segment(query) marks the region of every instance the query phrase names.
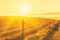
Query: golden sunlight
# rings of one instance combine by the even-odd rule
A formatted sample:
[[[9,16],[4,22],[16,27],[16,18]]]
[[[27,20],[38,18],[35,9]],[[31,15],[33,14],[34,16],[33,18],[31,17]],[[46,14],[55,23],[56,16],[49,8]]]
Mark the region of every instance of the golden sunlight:
[[[29,11],[29,9],[28,5],[22,5],[20,9],[21,13],[19,14],[22,16],[27,16]]]
[[[27,12],[28,11],[28,7],[26,6],[24,6],[21,8],[22,12]]]

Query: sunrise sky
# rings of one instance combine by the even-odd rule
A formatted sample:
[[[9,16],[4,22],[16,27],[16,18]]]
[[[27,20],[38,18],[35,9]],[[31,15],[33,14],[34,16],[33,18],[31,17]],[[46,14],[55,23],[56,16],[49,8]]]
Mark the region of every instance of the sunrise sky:
[[[46,17],[47,16],[51,17],[52,16],[52,17],[55,17],[56,16],[59,17],[60,14],[60,0],[0,0],[0,14],[2,16],[3,15],[11,16],[12,15],[12,16],[16,16],[16,15],[18,16],[18,15],[20,16],[21,15],[24,14],[24,15],[32,15],[32,16],[34,15],[34,16],[42,16],[43,17],[43,16]],[[50,13],[53,13],[53,14],[50,14]],[[42,16],[42,15],[44,15]],[[59,12],[59,13],[58,12]],[[48,14],[47,14],[48,13]],[[57,13],[57,14],[56,13]],[[57,15],[58,15],[58,16]]]

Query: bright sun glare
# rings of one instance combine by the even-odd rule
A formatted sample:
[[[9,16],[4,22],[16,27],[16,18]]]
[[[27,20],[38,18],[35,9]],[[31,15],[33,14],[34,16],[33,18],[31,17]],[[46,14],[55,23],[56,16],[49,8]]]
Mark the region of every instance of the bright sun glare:
[[[26,16],[29,10],[29,9],[27,5],[23,5],[21,8],[21,16]]]
[[[27,12],[28,8],[25,6],[22,7],[22,12],[25,12],[23,13]]]

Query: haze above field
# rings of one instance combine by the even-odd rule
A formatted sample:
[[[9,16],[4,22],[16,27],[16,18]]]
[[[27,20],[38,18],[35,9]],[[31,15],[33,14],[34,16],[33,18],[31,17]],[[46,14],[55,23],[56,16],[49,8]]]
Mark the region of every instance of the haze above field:
[[[60,16],[60,0],[0,0],[0,16],[3,16],[1,15],[6,16],[21,16],[21,14],[24,14],[25,16],[25,14],[29,16],[33,16],[46,17],[50,18],[53,17],[60,17],[59,14]]]

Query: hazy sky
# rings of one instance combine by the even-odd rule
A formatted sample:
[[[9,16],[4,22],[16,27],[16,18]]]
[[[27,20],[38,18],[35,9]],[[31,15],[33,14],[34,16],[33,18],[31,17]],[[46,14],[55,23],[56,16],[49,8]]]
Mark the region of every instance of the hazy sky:
[[[25,6],[24,5],[28,7],[28,12],[25,13],[32,14],[37,14],[38,16],[38,14],[51,13],[60,12],[60,0],[0,0],[0,15],[20,15],[22,13],[21,10],[21,6]]]

